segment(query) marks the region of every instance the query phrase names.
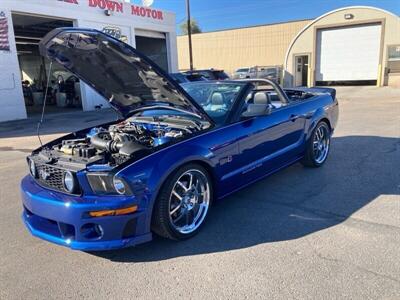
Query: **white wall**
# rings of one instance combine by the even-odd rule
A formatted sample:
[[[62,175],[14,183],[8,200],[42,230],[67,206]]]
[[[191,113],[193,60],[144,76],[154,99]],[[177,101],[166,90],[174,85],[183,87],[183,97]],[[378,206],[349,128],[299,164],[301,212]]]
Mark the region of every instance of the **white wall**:
[[[111,16],[106,16],[103,9],[96,7],[89,7],[89,0],[76,0],[77,4],[69,3],[62,0],[0,0],[0,11],[7,12],[10,30],[9,35],[11,51],[7,53],[0,51],[0,122],[10,120],[21,119],[26,118],[26,113],[21,85],[20,70],[17,57],[15,41],[12,25],[11,12],[16,13],[24,13],[63,19],[68,19],[73,21],[75,26],[101,29],[106,25],[111,25],[120,27],[128,35],[128,41],[133,47],[135,44],[135,28],[166,33],[167,39],[168,55],[170,71],[175,72],[178,68],[176,39],[175,14],[170,12],[162,11],[163,20],[155,19],[150,17],[133,15],[131,12],[131,4],[124,3],[123,12],[113,12]],[[101,104],[107,106],[106,102],[90,88],[83,84],[81,85],[83,110],[93,110],[96,105]]]
[[[0,121],[23,119],[27,117],[25,107],[21,83],[21,79],[18,60],[16,53],[16,47],[13,29],[11,19],[11,15],[9,10],[2,9],[0,3],[0,12],[3,11],[8,19],[10,47],[10,51],[0,51]]]
[[[100,105],[104,108],[110,107],[107,101],[89,86],[85,84],[81,84],[82,105],[84,111],[94,110],[96,106]],[[135,46],[135,38],[132,39],[134,29],[130,26],[121,25],[121,22],[115,23],[107,22],[109,23],[101,23],[97,21],[83,20],[78,20],[76,26],[84,28],[91,28],[101,30],[105,27],[109,26],[113,26],[117,27],[121,29],[123,35],[127,36],[128,41],[127,41],[129,45]]]

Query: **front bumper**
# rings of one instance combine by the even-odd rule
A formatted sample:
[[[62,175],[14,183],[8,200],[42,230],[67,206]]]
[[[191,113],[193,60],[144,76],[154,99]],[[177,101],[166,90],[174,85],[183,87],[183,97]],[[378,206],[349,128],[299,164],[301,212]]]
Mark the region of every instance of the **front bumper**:
[[[145,222],[146,218],[146,210],[139,210],[132,214],[117,216],[98,217],[94,218],[88,216],[88,212],[111,209],[117,209],[139,204],[137,199],[133,197],[109,196],[93,196],[79,197],[48,190],[40,186],[28,175],[21,181],[21,190],[24,209],[22,219],[32,235],[51,242],[77,250],[89,251],[117,249],[137,245],[151,240],[151,233],[146,230]],[[91,232],[91,228],[99,229]]]

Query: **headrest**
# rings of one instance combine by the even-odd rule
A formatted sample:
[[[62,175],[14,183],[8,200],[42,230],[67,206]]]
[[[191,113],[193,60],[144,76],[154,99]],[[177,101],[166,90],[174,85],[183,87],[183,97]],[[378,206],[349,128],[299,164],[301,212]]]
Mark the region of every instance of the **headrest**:
[[[214,105],[222,105],[224,104],[223,95],[221,94],[222,93],[217,92],[213,93],[211,100],[211,103]]]
[[[245,103],[247,103],[251,100],[253,96],[252,93],[250,93],[246,96],[245,101]]]
[[[265,105],[270,103],[270,101],[269,94],[265,92],[257,92],[254,96],[254,104],[265,104]]]

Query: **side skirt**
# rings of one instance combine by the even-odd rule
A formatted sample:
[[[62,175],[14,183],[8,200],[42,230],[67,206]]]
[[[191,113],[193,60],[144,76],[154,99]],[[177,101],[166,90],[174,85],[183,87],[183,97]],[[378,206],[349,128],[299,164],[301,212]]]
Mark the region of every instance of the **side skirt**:
[[[219,197],[217,200],[220,200],[227,197],[228,196],[251,185],[254,183],[259,181],[275,173],[296,163],[302,159],[304,157],[302,156],[299,157],[285,164],[280,167],[269,172],[260,177],[253,180],[248,183],[244,184],[244,185],[237,188]]]

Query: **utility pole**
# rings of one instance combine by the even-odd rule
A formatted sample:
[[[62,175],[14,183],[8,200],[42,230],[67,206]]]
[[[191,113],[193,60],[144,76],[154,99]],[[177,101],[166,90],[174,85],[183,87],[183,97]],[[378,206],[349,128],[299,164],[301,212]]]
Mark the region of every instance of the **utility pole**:
[[[187,29],[188,33],[189,51],[190,67],[190,71],[193,71],[193,59],[192,50],[191,27],[190,7],[190,0],[186,0],[187,19]]]

